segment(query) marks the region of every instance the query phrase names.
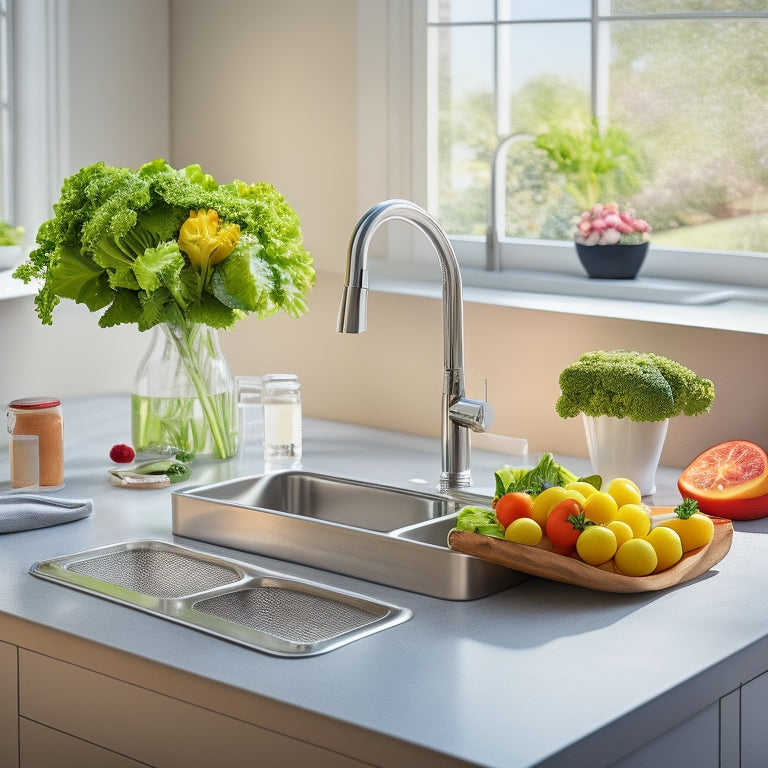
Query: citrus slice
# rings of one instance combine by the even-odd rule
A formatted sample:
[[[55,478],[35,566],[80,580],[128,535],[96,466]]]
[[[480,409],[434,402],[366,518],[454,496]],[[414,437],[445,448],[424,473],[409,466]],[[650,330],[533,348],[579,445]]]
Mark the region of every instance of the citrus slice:
[[[701,493],[680,490],[684,498],[691,498],[697,500],[700,511],[711,517],[735,520],[749,520],[768,517],[768,494],[750,498],[728,498],[722,499]]]
[[[696,498],[703,510],[701,499],[723,500],[730,499],[750,499],[768,494],[768,454],[757,444],[744,440],[733,440],[713,446],[702,453],[681,473],[678,482],[678,488],[684,497]]]

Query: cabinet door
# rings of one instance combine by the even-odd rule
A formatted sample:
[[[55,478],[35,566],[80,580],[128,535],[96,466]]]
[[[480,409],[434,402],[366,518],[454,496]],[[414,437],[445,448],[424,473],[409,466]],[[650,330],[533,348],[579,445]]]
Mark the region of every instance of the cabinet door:
[[[272,768],[294,768],[299,765],[317,768],[360,768],[363,764],[349,757],[110,677],[22,649],[19,653],[19,712],[21,716],[157,768],[242,768],[244,756]]]
[[[648,768],[648,766],[696,766],[696,768],[720,768],[720,742],[719,738],[720,718],[720,702],[716,702],[614,764],[610,768]]]
[[[19,728],[19,736],[21,763],[21,768],[39,768],[43,766],[56,766],[56,768],[145,768],[146,764],[139,763],[131,759],[68,735],[27,720],[20,717]]]
[[[768,710],[768,671],[742,686],[741,695],[741,768],[765,768],[768,753],[768,728],[766,728],[766,710]]]
[[[8,768],[19,768],[18,742],[18,650],[16,646],[0,641],[0,766],[8,766]]]

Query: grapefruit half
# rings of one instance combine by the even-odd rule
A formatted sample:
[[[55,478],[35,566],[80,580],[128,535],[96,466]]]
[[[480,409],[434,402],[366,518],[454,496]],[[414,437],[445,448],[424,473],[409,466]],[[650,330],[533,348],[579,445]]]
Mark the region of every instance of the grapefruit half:
[[[711,447],[695,458],[678,478],[678,489],[683,497],[695,499],[702,511],[708,514],[733,519],[751,519],[768,515],[768,454],[757,444],[744,440],[732,440]]]

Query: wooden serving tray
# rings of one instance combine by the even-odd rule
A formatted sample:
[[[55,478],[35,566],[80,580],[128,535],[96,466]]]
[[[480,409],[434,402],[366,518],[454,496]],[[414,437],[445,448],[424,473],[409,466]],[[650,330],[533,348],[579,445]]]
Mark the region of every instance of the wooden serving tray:
[[[551,544],[545,537],[537,547],[519,544],[476,533],[454,529],[449,533],[448,542],[450,548],[530,575],[601,591],[625,593],[633,593],[660,590],[689,581],[703,574],[726,556],[731,546],[733,535],[732,521],[720,518],[712,518],[714,525],[713,539],[709,544],[686,553],[677,564],[661,572],[639,577],[626,575],[616,568],[613,561],[598,567],[587,564],[576,557],[553,552]],[[663,510],[656,508],[657,514]]]

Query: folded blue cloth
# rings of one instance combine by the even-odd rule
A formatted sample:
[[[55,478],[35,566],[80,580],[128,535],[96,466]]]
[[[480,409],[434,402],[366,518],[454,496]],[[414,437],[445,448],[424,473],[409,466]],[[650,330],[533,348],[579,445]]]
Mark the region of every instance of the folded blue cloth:
[[[74,500],[24,493],[0,495],[0,534],[35,529],[73,521],[92,515],[93,503],[90,499]]]

